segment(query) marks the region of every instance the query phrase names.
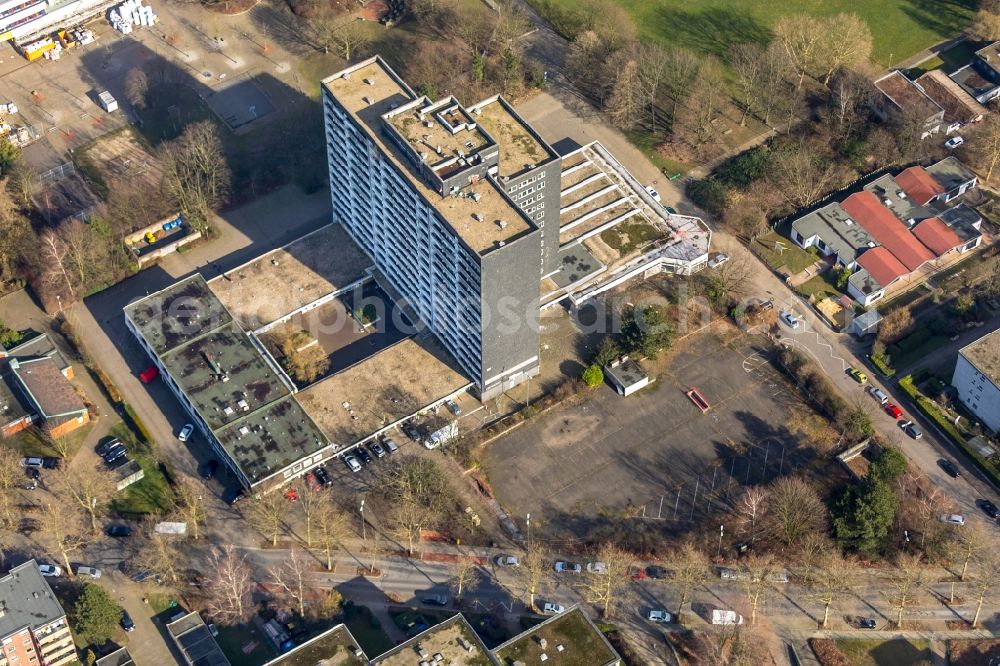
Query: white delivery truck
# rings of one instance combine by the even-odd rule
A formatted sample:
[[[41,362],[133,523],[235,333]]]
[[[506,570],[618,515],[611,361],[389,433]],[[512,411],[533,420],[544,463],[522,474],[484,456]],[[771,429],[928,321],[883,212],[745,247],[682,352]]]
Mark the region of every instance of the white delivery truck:
[[[712,625],[738,625],[743,624],[743,617],[735,612],[736,611],[714,609],[712,612]]]
[[[159,534],[170,535],[185,535],[187,531],[187,527],[185,522],[159,522],[154,527],[154,532]]]

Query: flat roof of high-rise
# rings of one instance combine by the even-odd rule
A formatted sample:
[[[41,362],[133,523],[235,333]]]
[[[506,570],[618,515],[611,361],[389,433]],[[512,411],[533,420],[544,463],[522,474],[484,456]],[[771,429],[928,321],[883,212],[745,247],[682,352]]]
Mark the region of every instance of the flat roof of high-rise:
[[[394,142],[387,139],[384,115],[420,99],[377,55],[323,80],[322,85],[361,125],[378,148],[397,168],[420,195],[433,206],[461,239],[478,254],[485,254],[498,247],[538,228],[488,179],[465,186],[457,194],[445,196],[430,188],[414,165]],[[410,140],[416,153],[423,152],[423,132],[416,126]],[[434,113],[427,113],[423,121],[431,123],[436,136],[443,127]],[[472,140],[475,147],[485,136],[482,132],[463,130],[468,137],[461,143]]]
[[[499,162],[499,176],[511,176],[560,158],[510,106],[507,102],[498,96],[474,105],[469,109],[475,119],[495,140],[500,147]]]
[[[978,371],[989,379],[995,385],[1000,387],[1000,328],[963,347],[959,353],[976,367]]]
[[[0,605],[5,611],[0,617],[0,638],[5,638],[14,632],[26,627],[36,630],[64,617],[66,613],[54,595],[48,583],[40,573],[35,560],[30,560],[10,569],[8,573],[0,578]]]

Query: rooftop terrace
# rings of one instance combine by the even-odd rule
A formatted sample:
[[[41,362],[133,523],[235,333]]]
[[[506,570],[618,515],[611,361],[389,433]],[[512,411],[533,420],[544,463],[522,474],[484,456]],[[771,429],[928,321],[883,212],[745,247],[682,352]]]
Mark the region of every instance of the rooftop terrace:
[[[469,109],[475,120],[493,137],[500,147],[499,164],[499,175],[505,176],[515,175],[527,169],[558,159],[558,155],[550,148],[538,139],[530,127],[499,97],[479,103]]]
[[[470,381],[460,373],[452,360],[428,335],[419,339],[407,339],[300,392],[297,397],[308,414],[312,417],[329,440],[341,446],[349,446],[469,385]]]
[[[235,322],[230,323],[161,356],[162,362],[179,387],[190,399],[194,407],[214,430],[231,422],[290,392]]]
[[[435,663],[434,656],[440,654],[442,658],[439,663],[448,664],[459,664],[465,666],[492,666],[497,663],[461,614],[457,614],[444,622],[428,629],[395,648],[372,660],[372,665],[385,666],[416,666],[422,662]]]
[[[899,108],[915,113],[919,113],[922,118],[928,118],[939,113],[943,113],[943,109],[912,82],[902,73],[902,72],[895,71],[875,81],[875,86],[893,101]]]
[[[154,352],[162,354],[196,338],[206,332],[225,325],[232,321],[230,314],[212,292],[201,275],[197,274],[125,307],[125,311]]]
[[[365,271],[372,263],[339,224],[330,224],[279,249],[274,250],[209,281],[211,290],[240,323],[248,330],[255,330],[321,297],[341,289],[364,277]]]
[[[606,666],[619,663],[620,658],[601,633],[578,607],[574,607],[528,630],[493,651],[502,664],[511,664],[517,662],[524,664],[540,664],[543,653],[546,658],[544,663],[548,666]]]
[[[509,202],[490,181],[464,187],[457,196],[443,196],[427,185],[415,166],[392,140],[386,140],[384,115],[417,99],[414,94],[381,59],[376,57],[358,64],[324,80],[322,85],[349,113],[353,115],[378,147],[426,200],[432,204],[460,238],[475,252],[485,254],[503,242],[508,242],[536,229],[519,208]]]
[[[1000,386],[1000,328],[980,338],[961,349],[960,353],[968,359],[980,372],[991,380],[995,385]]]
[[[479,127],[477,123],[453,96],[434,103],[425,98],[387,113],[384,119],[397,133],[439,177],[445,179],[458,172],[468,164],[467,160],[484,149],[497,145]]]
[[[347,627],[342,624],[332,628],[275,659],[268,662],[264,666],[364,666],[368,663]]]

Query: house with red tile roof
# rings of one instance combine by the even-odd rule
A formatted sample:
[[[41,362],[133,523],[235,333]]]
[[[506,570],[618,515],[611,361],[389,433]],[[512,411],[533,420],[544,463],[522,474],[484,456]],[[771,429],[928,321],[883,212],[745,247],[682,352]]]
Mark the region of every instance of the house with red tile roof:
[[[928,264],[944,257],[969,251],[981,243],[981,218],[975,210],[955,200],[977,184],[976,177],[953,156],[932,165],[910,167],[895,175],[887,173],[867,183],[843,200],[806,213],[792,223],[790,238],[803,248],[816,247],[823,255],[835,257],[835,264],[853,271],[846,290],[865,307],[883,298],[888,288]]]

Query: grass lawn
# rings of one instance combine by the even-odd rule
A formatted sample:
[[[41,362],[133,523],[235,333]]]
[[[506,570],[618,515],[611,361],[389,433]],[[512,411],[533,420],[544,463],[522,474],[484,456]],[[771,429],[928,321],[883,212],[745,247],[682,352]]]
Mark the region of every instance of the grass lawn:
[[[601,239],[610,247],[616,250],[623,256],[627,255],[637,248],[649,242],[663,237],[665,233],[645,222],[632,222],[626,221],[613,228],[605,231],[600,234]]]
[[[929,641],[924,640],[912,641],[904,639],[894,639],[889,641],[869,640],[836,640],[837,645],[854,666],[914,666],[925,663],[931,663],[932,657]]]
[[[6,444],[16,449],[25,457],[60,457],[59,452],[43,439],[33,427],[29,429],[18,433],[6,440]],[[64,439],[67,447],[68,455],[70,459],[78,452],[83,442],[94,427],[95,423],[89,423],[68,434]]]
[[[790,274],[795,274],[804,270],[819,260],[818,254],[804,250],[788,238],[780,235],[776,231],[757,238],[754,242],[753,250],[775,271],[785,266]],[[781,241],[785,249],[779,253],[775,249],[775,241]]]
[[[909,70],[906,73],[909,78],[914,79],[923,74],[934,69],[943,69],[945,73],[950,74],[969,64],[977,50],[989,43],[969,40],[965,40],[949,49]]]
[[[648,132],[635,131],[625,133],[630,142],[643,152],[646,157],[667,177],[686,173],[693,167],[683,163],[666,157],[657,151],[658,140]]]
[[[828,270],[815,276],[802,284],[797,288],[799,292],[807,296],[815,296],[816,303],[826,297],[836,299],[843,295],[830,280],[833,276],[832,271]]]
[[[265,637],[245,626],[226,627],[218,626],[218,633],[217,642],[232,664],[240,664],[240,666],[261,666],[276,656]],[[243,647],[252,643],[256,643],[254,649],[249,652],[245,652]]]
[[[615,0],[632,15],[640,36],[660,41],[666,45],[678,45],[698,52],[724,55],[733,44],[744,42],[764,42],[769,39],[773,25],[783,16],[798,13],[829,15],[845,12],[857,14],[868,23],[874,42],[873,56],[883,67],[898,62],[960,31],[970,22],[976,7],[976,0],[885,0],[873,3],[858,3],[851,0],[771,0],[765,3],[758,0]],[[544,14],[564,12],[577,4],[576,0],[528,0]]]
[[[377,618],[373,615],[369,609],[354,605],[349,612],[345,607],[345,617],[344,622],[359,645],[367,655],[380,655],[392,648],[395,644],[381,628]]]
[[[133,518],[148,514],[161,514],[167,512],[173,501],[173,493],[168,481],[148,444],[140,443],[124,423],[118,423],[110,431],[109,435],[123,439],[134,459],[138,461],[144,472],[144,478],[125,489],[124,493],[113,502],[112,510],[121,515]]]

